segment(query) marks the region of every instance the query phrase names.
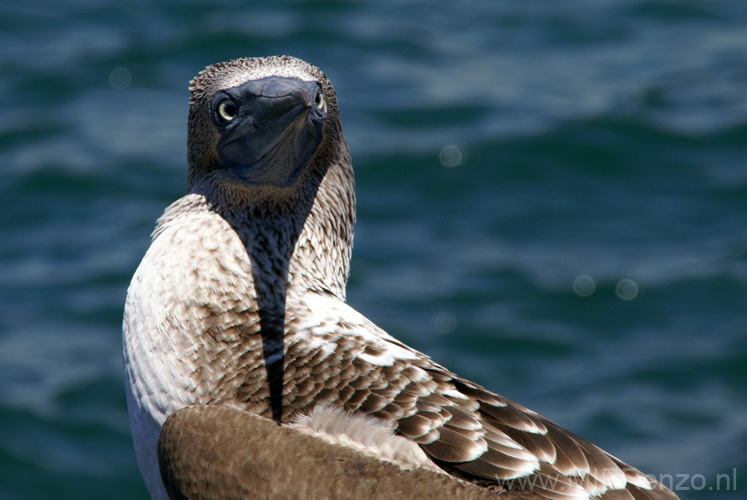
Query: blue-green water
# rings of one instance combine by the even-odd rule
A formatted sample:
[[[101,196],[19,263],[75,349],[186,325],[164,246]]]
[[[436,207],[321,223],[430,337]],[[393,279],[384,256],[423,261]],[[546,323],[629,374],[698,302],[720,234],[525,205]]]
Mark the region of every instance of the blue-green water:
[[[164,207],[184,192],[187,83],[205,65],[235,57],[289,53],[322,67],[336,86],[357,175],[360,211],[348,301],[384,328],[454,370],[536,410],[651,474],[670,474],[682,499],[747,498],[747,34],[747,3],[740,0],[430,1],[203,2],[199,0],[24,2],[0,1],[0,406],[0,499],[147,499],[131,446],[121,373],[121,314],[128,281],[149,243],[149,233]]]

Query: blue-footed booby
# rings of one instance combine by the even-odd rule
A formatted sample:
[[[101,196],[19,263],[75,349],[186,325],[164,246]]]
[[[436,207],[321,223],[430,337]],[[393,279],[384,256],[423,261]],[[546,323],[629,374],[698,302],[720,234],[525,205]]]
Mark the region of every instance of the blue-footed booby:
[[[151,496],[156,500],[168,499],[159,469],[157,446],[160,429],[170,414],[189,405],[220,405],[302,430],[324,440],[411,469],[430,469],[496,492],[520,490],[550,500],[677,499],[670,490],[594,445],[524,407],[455,374],[391,336],[347,304],[345,297],[355,218],[354,176],[348,148],[344,139],[335,91],[326,76],[316,67],[290,56],[239,59],[207,67],[192,80],[188,124],[188,194],[168,207],[154,230],[151,244],[129,286],[123,325],[125,378],[129,414],[138,462]]]

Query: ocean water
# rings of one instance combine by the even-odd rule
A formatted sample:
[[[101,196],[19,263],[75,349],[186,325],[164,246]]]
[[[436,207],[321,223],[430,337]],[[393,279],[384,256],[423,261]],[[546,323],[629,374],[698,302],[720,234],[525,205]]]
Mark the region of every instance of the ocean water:
[[[0,363],[0,499],[147,499],[131,445],[121,370],[121,315],[128,282],[146,249],[155,218],[185,190],[187,81],[206,65],[236,57],[281,54],[298,55],[323,69],[336,87],[357,176],[358,217],[348,301],[382,327],[457,372],[533,409],[674,487],[682,499],[747,499],[747,34],[747,3],[740,0],[667,0],[401,1],[205,2],[201,0],[24,2],[0,1]]]

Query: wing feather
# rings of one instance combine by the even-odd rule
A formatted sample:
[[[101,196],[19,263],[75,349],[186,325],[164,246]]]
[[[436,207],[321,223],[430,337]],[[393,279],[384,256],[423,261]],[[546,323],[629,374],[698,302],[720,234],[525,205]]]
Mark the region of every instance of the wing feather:
[[[323,337],[324,342],[308,342],[311,334],[301,328],[295,344],[292,332],[287,337],[286,364],[310,362],[312,370],[297,370],[285,379],[287,385],[296,385],[283,403],[296,412],[306,412],[319,403],[340,405],[346,412],[367,414],[385,421],[397,434],[413,441],[442,469],[464,480],[510,490],[531,491],[549,500],[673,500],[677,496],[597,447],[524,407],[473,383],[458,377],[420,353],[395,340],[347,306],[335,303],[328,317],[345,317],[328,326],[314,324],[313,329]],[[317,312],[327,307],[320,298]],[[261,387],[256,387],[257,394],[264,394]],[[304,321],[293,323],[302,327]]]

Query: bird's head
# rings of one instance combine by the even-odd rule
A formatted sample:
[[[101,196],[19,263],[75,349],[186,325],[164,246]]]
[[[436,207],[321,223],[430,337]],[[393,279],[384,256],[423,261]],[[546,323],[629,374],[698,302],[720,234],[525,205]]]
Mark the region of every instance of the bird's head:
[[[253,198],[293,198],[306,177],[318,172],[332,160],[328,156],[340,148],[326,146],[331,142],[343,141],[335,93],[329,81],[319,69],[301,60],[286,56],[274,56],[263,58],[244,58],[208,66],[192,80],[188,134],[189,180],[190,189],[206,184]]]

